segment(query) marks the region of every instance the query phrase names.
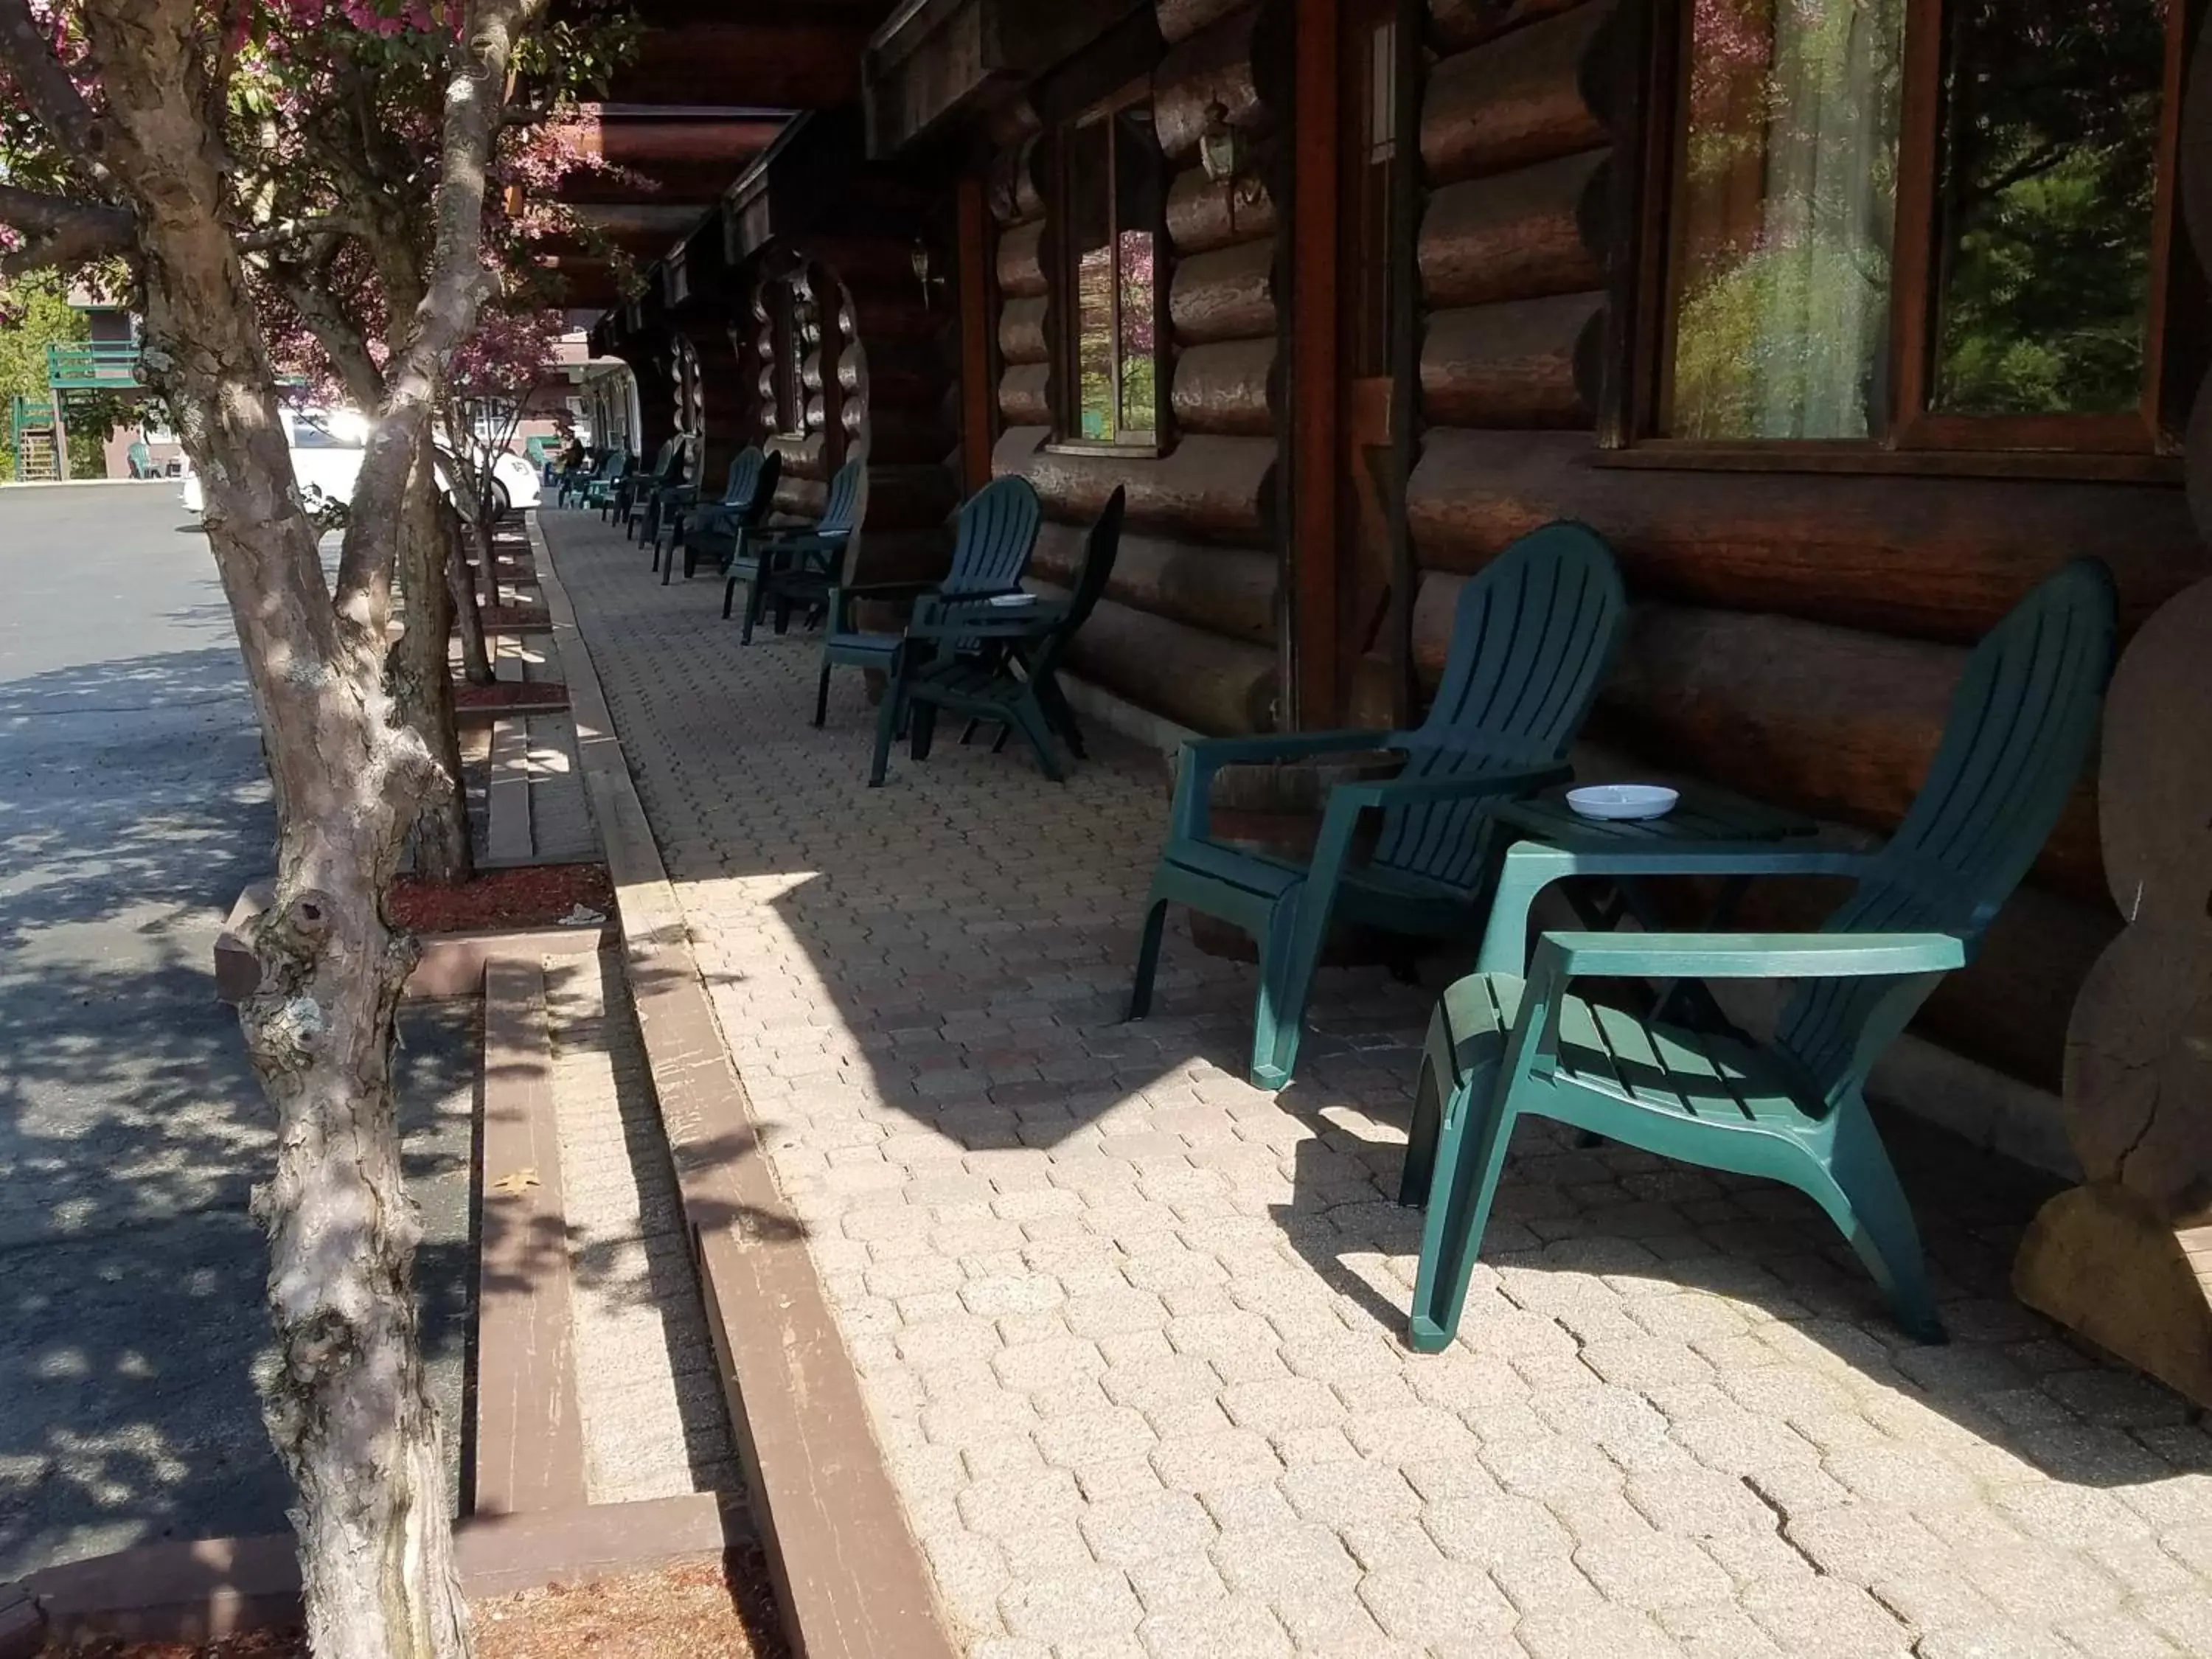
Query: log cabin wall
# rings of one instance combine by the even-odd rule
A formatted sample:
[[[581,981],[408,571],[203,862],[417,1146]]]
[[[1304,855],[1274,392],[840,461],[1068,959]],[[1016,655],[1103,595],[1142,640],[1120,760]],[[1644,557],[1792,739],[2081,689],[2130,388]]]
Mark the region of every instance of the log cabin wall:
[[[1048,585],[1071,583],[1081,556],[1082,532],[1118,483],[1128,490],[1127,526],[1108,592],[1070,652],[1075,672],[1140,707],[1206,733],[1235,734],[1271,729],[1276,721],[1279,558],[1273,532],[1281,419],[1277,344],[1278,215],[1266,186],[1255,179],[1213,184],[1197,164],[1210,104],[1221,103],[1231,123],[1260,142],[1280,122],[1261,101],[1254,72],[1255,43],[1266,7],[1229,0],[1159,0],[1156,21],[1167,47],[1152,78],[1154,130],[1168,163],[1167,234],[1160,290],[1173,344],[1164,358],[1164,449],[1158,457],[1071,453],[1051,447],[1061,319],[1055,317],[1047,140],[1032,131],[1006,143],[994,161],[989,201],[998,228],[994,285],[1000,428],[993,469],[1025,474],[1039,490],[1046,517],[1033,568]]]
[[[1433,64],[1425,93],[1420,147],[1425,187],[1417,258],[1423,304],[1419,447],[1407,501],[1419,576],[1413,637],[1422,685],[1434,685],[1461,583],[1517,536],[1557,517],[1584,520],[1614,544],[1638,604],[1631,634],[1590,731],[1638,759],[1879,834],[1898,823],[1931,758],[1968,646],[2039,579],[2071,556],[2095,555],[2114,569],[2130,627],[2209,566],[2177,486],[2025,479],[1662,470],[1601,454],[1595,434],[1608,355],[1608,292],[1631,248],[1617,245],[1616,149],[1633,154],[1637,135],[1607,126],[1638,19],[1610,0],[1429,0]],[[2087,966],[2118,924],[2100,878],[2093,797],[2086,782],[2033,877],[1992,930],[1979,962],[1947,982],[1923,1015],[1922,1031],[1955,1051],[2046,1090],[2057,1085],[2068,1010]],[[1833,896],[1798,891],[1773,900],[1751,923],[1812,921]]]

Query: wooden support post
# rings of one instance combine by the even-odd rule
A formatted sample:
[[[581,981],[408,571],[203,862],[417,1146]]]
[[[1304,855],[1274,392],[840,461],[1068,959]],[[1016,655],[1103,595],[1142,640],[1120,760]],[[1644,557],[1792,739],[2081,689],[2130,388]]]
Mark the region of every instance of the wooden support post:
[[[1339,719],[1340,449],[1340,365],[1337,307],[1340,268],[1340,0],[1296,0],[1291,293],[1291,492],[1285,587],[1291,597],[1285,725],[1297,728],[1327,727]]]
[[[58,390],[52,392],[52,404],[53,414],[53,442],[55,476],[58,481],[68,482],[70,477],[69,449],[64,394]]]
[[[983,179],[971,173],[961,179],[958,190],[958,295],[961,334],[961,387],[963,479],[965,494],[972,494],[989,482],[994,441],[993,419],[997,378],[994,371],[990,303],[992,273],[991,228]]]

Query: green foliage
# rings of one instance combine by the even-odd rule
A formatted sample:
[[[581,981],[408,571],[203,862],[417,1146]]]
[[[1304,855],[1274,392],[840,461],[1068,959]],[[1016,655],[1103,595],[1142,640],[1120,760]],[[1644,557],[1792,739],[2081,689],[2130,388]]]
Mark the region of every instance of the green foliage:
[[[1934,403],[1943,412],[1982,416],[2125,412],[2139,404],[2143,383],[2165,24],[2161,0],[2100,0],[2091,4],[2039,3],[2027,9],[1982,0],[1960,15],[1945,172],[1944,258]]]
[[[18,395],[42,405],[48,403],[46,346],[77,343],[88,338],[88,325],[83,313],[70,307],[64,278],[52,272],[39,272],[20,278],[0,296],[0,307],[10,319],[0,328],[0,478],[13,479],[18,476],[11,430],[4,415]],[[115,398],[101,397],[72,400],[68,410],[71,469],[75,477],[100,477],[103,469],[102,443],[118,413]]]

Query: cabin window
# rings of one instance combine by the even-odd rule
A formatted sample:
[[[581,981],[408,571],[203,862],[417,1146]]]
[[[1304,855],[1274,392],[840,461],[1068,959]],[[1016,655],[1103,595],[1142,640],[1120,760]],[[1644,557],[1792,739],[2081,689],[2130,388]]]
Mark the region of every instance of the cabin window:
[[[2181,36],[2175,0],[1682,0],[1666,211],[1649,219],[1661,242],[1657,360],[1634,426],[1648,437],[1711,446],[1812,441],[1905,450],[2149,451],[2160,447],[2160,373]]]
[[[1164,240],[1164,165],[1154,138],[1148,88],[1140,83],[1112,102],[1088,112],[1060,130],[1058,146],[1058,196],[1061,269],[1058,271],[1060,364],[1058,436],[1065,443],[1146,448],[1157,447],[1161,437],[1159,252]]]
[[[811,288],[803,273],[768,284],[767,304],[771,352],[772,431],[776,434],[800,438],[808,431],[804,367],[814,337],[813,301]]]

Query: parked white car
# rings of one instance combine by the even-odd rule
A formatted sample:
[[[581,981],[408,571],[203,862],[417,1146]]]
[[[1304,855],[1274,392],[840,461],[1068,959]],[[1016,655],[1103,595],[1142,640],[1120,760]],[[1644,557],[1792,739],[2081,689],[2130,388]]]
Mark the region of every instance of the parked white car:
[[[321,501],[349,502],[362,463],[372,423],[351,410],[279,410],[285,426],[295,480],[312,507]],[[508,451],[495,462],[493,491],[499,511],[537,507],[540,492],[540,476],[525,458]],[[188,466],[182,485],[182,505],[195,515],[204,511],[204,496],[200,482]]]

